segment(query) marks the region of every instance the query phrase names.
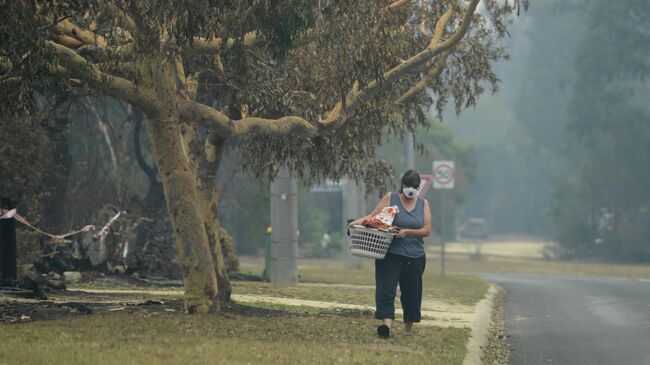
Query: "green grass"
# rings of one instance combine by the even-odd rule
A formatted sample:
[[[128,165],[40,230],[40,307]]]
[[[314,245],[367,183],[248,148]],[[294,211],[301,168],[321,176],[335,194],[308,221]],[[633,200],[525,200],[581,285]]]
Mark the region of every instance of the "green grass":
[[[450,275],[443,277],[437,274],[429,273],[423,277],[424,292],[423,295],[424,299],[433,299],[454,304],[458,304],[473,305],[483,298],[489,286],[487,282],[475,276],[465,275]]]
[[[650,278],[650,264],[624,264],[563,260],[549,260],[526,258],[495,256],[484,255],[480,260],[470,260],[468,255],[451,254],[447,256],[446,269],[452,278],[457,275],[484,273],[514,273],[550,275],[585,276],[600,276],[638,278]],[[310,281],[340,283],[345,282],[370,285],[374,284],[372,263],[369,259],[363,268],[358,270],[344,268],[340,263],[334,260],[316,260],[302,259],[300,271],[301,281]],[[425,285],[439,277],[440,265],[439,257],[431,255],[427,261],[427,266],[425,274]],[[241,267],[250,272],[261,272],[261,261],[246,260]],[[444,279],[440,284],[445,286]]]
[[[378,339],[375,334],[375,321],[368,317],[355,317],[335,315],[321,315],[247,316],[232,314],[202,317],[162,312],[155,314],[115,312],[12,325],[0,325],[0,364],[138,364],[143,363],[166,364],[425,364],[461,364],[469,331],[465,329],[442,329],[434,327],[418,327],[416,335],[404,338],[399,332],[389,341]]]
[[[295,306],[273,303],[254,302],[232,308],[250,308],[244,311],[229,309],[220,314],[201,317],[165,311],[163,306],[126,307],[123,311],[110,312],[100,311],[96,314],[0,325],[0,364],[138,364],[143,363],[166,364],[382,364],[462,364],[469,333],[468,329],[417,326],[415,335],[411,337],[401,335],[400,322],[396,323],[395,336],[388,340],[377,339],[373,311]],[[369,305],[374,307],[374,267],[369,265],[358,269],[345,268],[340,262],[303,260],[300,270],[302,284],[294,287],[276,287],[269,283],[234,281],[234,293]],[[463,304],[473,304],[484,296],[488,284],[475,277],[464,275],[441,277],[429,267],[424,278],[424,299]],[[129,302],[150,299],[172,299],[178,296],[179,287],[144,287],[107,280],[78,284],[83,287],[139,291],[135,293],[61,293],[63,300],[101,303],[108,300]],[[243,272],[260,274],[261,264],[243,264]],[[316,283],[341,284],[328,286]]]
[[[298,305],[293,305],[274,303],[260,301],[246,302],[245,305],[250,305],[257,308],[280,311],[290,314],[301,315],[329,315],[352,316],[373,316],[374,312],[370,310],[351,309],[331,307],[327,308]],[[396,320],[401,320],[401,316],[396,313]],[[422,319],[426,319],[425,315]]]
[[[374,305],[374,266],[366,265],[360,268],[346,268],[339,262],[328,260],[302,260],[303,264],[300,269],[300,281],[304,283],[320,283],[364,285],[366,287],[355,288],[335,286],[330,288],[322,287],[313,287],[306,285],[300,285],[296,287],[277,288],[268,283],[256,282],[234,282],[234,292],[238,294],[254,294],[316,300],[341,302],[345,303]],[[460,304],[473,305],[483,298],[488,287],[486,282],[474,276],[466,275],[451,275],[443,277],[431,268],[426,268],[423,280],[423,299],[437,300],[453,304]],[[249,263],[242,266],[244,271],[259,274],[262,270],[261,266]]]
[[[518,273],[548,275],[624,277],[633,278],[650,278],[650,264],[642,265],[603,263],[562,260],[548,260],[521,258],[514,258],[490,256],[485,256],[479,260],[471,260],[465,255],[449,255],[446,266],[449,273]],[[433,270],[439,270],[438,259],[429,261]]]
[[[312,300],[353,304],[374,304],[374,287],[345,287],[335,286],[331,287],[321,286],[313,286],[301,284],[294,287],[274,287],[271,283],[259,282],[233,282],[233,294],[251,294],[255,295]]]

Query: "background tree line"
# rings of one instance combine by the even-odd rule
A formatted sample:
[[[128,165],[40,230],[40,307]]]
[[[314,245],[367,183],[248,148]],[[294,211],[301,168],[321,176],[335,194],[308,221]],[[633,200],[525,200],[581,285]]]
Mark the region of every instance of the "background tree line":
[[[565,256],[631,261],[648,261],[648,181],[647,165],[650,154],[648,136],[647,84],[649,55],[647,14],[650,6],[644,1],[596,1],[564,0],[534,3],[526,17],[516,19],[509,44],[512,60],[496,65],[497,76],[503,80],[501,93],[483,98],[475,111],[462,114],[459,119],[447,112],[444,119],[452,125],[460,140],[475,144],[478,157],[478,172],[462,216],[466,218],[476,216],[487,219],[492,232],[498,234],[526,234],[559,241]]]

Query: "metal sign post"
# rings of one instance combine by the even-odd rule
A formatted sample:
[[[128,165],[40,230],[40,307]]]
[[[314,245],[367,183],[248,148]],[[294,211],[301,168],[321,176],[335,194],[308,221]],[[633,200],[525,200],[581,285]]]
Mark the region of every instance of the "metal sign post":
[[[432,183],[433,177],[433,175],[423,175],[425,174],[421,175],[421,180],[420,189],[417,194],[418,196],[423,198],[427,196],[426,195]]]
[[[442,189],[440,192],[440,232],[441,254],[441,275],[445,277],[445,237],[444,233],[445,219],[445,196],[444,189],[454,189],[455,171],[454,161],[434,161],[432,175],[433,173],[433,183],[434,189]]]
[[[444,190],[441,190],[440,193],[441,194],[440,198],[441,202],[440,204],[441,212],[440,216],[441,218],[440,229],[441,251],[441,275],[444,276],[446,272],[445,267],[445,237],[444,233],[445,221],[445,194]]]

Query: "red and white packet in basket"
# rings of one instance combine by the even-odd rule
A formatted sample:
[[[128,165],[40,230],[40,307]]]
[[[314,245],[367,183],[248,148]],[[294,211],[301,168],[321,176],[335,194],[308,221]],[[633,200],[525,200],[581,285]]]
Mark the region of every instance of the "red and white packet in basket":
[[[384,208],[377,214],[363,222],[363,225],[367,227],[379,229],[387,229],[391,228],[395,217],[399,210],[397,206],[389,206]]]

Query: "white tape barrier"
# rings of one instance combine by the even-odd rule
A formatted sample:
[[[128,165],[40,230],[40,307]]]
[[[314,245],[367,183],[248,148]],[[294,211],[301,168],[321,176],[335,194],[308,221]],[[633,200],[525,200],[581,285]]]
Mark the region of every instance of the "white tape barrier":
[[[95,232],[97,228],[93,225],[87,225],[78,230],[64,234],[56,235],[45,232],[36,227],[30,223],[13,209],[9,210],[0,208],[0,219],[8,219],[12,218],[33,230],[41,234],[49,237],[55,240],[65,242],[73,242],[65,238],[83,232]],[[117,218],[124,212],[120,211],[105,224],[99,232],[93,234],[94,239],[100,238],[102,239],[106,237],[108,233],[108,230]]]

